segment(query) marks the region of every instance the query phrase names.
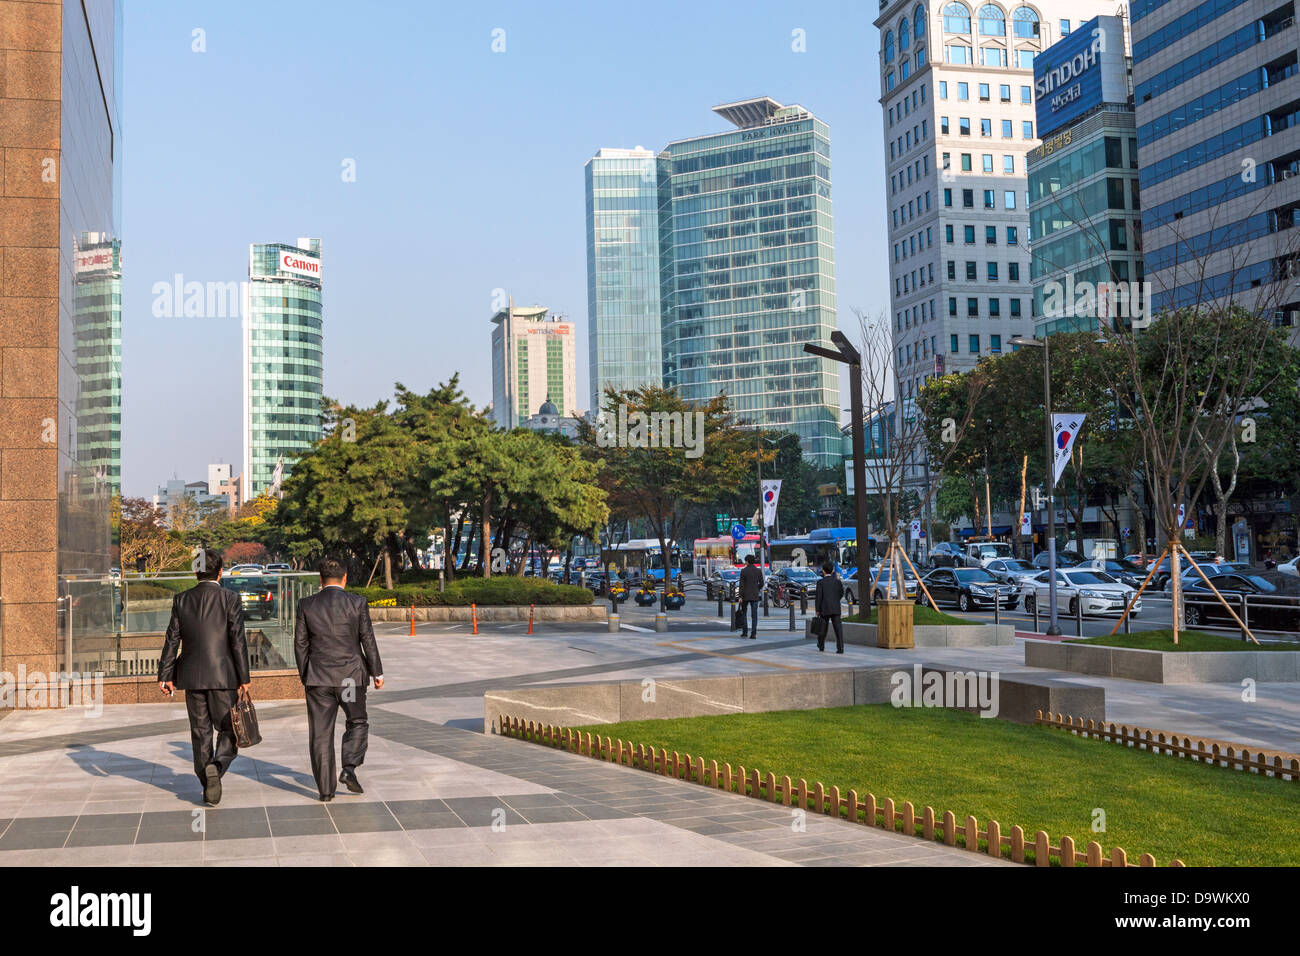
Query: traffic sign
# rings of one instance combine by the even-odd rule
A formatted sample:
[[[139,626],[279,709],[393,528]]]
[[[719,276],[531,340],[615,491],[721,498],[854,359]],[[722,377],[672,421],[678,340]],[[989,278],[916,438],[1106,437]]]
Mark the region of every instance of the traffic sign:
[[[743,540],[747,533],[745,526],[740,523],[736,523],[731,526],[730,533],[734,540],[739,541]]]
[[[1130,528],[1126,527],[1122,529],[1122,535],[1125,539],[1130,536]]]

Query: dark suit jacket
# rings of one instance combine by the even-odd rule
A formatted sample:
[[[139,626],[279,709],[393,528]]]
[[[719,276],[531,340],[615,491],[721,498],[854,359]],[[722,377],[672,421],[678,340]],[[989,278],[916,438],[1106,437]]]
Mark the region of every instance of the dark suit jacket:
[[[815,593],[815,607],[816,613],[822,616],[836,616],[842,614],[841,605],[844,593],[843,584],[836,574],[822,576],[816,584]]]
[[[764,580],[762,570],[756,565],[746,564],[739,574],[739,596],[742,601],[758,601],[761,597]]]
[[[160,682],[173,681],[177,688],[187,690],[214,689],[232,689],[249,682],[249,663],[240,595],[213,581],[201,581],[194,587],[175,596],[160,663],[158,678]]]
[[[328,586],[298,602],[295,625],[295,655],[300,676],[305,686],[341,687],[349,679],[357,686],[366,687],[371,676],[384,676],[366,599],[334,586]]]

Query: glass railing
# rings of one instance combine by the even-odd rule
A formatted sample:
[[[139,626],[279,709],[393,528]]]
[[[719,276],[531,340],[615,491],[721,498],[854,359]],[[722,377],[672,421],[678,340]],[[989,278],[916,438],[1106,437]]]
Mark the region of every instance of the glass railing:
[[[193,574],[172,574],[108,576],[71,576],[61,579],[60,617],[61,661],[63,669],[85,673],[101,672],[106,676],[154,676],[157,672],[174,596],[198,584]],[[232,574],[221,578],[221,586],[238,594],[243,607],[250,666],[253,671],[294,668],[293,630],[298,600],[319,590],[319,576],[309,573]]]

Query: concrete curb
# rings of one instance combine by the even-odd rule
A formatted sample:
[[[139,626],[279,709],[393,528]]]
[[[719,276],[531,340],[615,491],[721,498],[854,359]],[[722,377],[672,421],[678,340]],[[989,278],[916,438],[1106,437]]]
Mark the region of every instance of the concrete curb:
[[[1259,682],[1300,682],[1300,652],[1269,651],[1172,652],[1024,639],[1025,665],[1095,676],[1120,678],[1165,684],[1236,683],[1249,679]]]

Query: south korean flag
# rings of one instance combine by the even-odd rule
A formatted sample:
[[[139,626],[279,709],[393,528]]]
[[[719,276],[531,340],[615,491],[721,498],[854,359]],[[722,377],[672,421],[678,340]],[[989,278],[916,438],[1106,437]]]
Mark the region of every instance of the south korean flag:
[[[1054,470],[1052,486],[1054,488],[1071,457],[1073,446],[1085,420],[1085,414],[1065,413],[1053,415],[1053,434]]]

